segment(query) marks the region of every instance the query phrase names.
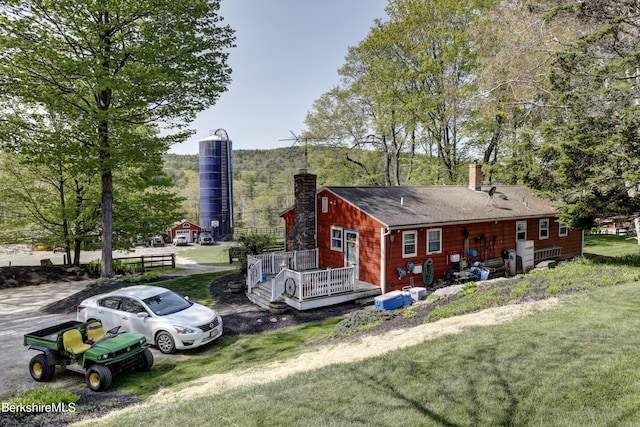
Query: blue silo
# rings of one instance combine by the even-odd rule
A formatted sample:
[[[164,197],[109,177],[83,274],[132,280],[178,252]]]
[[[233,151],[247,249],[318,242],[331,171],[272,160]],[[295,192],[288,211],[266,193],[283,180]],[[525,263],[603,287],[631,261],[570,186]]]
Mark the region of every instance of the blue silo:
[[[211,232],[215,240],[232,240],[233,236],[232,169],[232,143],[224,129],[218,129],[210,136],[199,141],[200,203],[200,226],[204,229]]]

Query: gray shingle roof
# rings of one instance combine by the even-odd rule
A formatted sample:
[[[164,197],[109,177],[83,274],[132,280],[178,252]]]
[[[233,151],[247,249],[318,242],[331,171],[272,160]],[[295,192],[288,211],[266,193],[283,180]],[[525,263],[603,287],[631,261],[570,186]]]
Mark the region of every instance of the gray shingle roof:
[[[395,227],[480,222],[498,220],[553,216],[558,213],[558,205],[535,196],[531,190],[520,186],[497,186],[492,198],[489,199],[489,188],[477,191],[461,186],[430,186],[416,187],[412,186],[380,187],[331,187],[325,188],[389,227]]]

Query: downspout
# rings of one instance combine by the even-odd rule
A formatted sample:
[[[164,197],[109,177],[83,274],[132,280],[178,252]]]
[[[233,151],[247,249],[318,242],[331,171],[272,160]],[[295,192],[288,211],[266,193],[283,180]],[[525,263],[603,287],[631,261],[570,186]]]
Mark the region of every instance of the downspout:
[[[388,227],[385,231],[385,227],[380,229],[381,237],[381,249],[380,254],[381,252],[380,261],[380,279],[381,293],[384,294],[386,293],[386,270],[387,272],[386,263],[386,236],[391,235],[391,231]]]

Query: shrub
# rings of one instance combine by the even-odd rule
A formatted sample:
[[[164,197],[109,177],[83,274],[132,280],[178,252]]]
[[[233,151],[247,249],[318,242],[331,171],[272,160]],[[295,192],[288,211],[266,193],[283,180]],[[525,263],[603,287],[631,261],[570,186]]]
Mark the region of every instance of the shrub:
[[[464,285],[460,292],[457,294],[461,297],[475,293],[477,290],[477,283],[475,282],[468,282],[468,283]]]
[[[368,329],[378,325],[384,321],[395,317],[396,313],[384,310],[361,310],[353,312],[346,318],[336,325],[333,335],[335,337],[344,337],[356,332]]]
[[[141,275],[133,276],[126,276],[121,279],[122,281],[130,283],[135,283],[145,281],[151,281],[159,279],[161,277],[158,273],[148,272]]]
[[[120,275],[138,273],[143,272],[142,263],[136,260],[131,260],[127,261],[118,259],[114,259],[112,265],[113,275]],[[92,260],[87,265],[87,270],[89,275],[95,277],[100,276],[101,272],[101,260]]]

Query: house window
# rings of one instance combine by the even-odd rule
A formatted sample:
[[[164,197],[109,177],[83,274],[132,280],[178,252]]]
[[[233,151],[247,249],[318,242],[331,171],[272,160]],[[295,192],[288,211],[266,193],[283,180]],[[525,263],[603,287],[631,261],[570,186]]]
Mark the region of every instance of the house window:
[[[343,229],[338,227],[331,227],[331,249],[334,250],[338,251],[342,251],[343,243],[342,237],[343,235]]]
[[[549,237],[549,219],[540,219],[539,222],[539,239],[541,240],[548,239]]]
[[[442,253],[442,229],[431,229],[427,231],[427,254]]]
[[[564,237],[568,236],[568,228],[566,224],[560,223],[559,224],[559,237]]]
[[[403,233],[403,258],[411,257],[415,257],[417,254],[417,231],[407,231]]]
[[[328,211],[328,197],[322,197],[321,200],[321,205],[322,213],[327,213]]]
[[[525,221],[520,221],[516,222],[516,240],[519,241],[525,241],[527,238],[527,222]]]

